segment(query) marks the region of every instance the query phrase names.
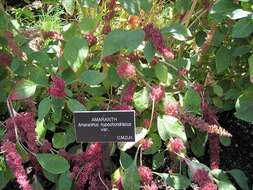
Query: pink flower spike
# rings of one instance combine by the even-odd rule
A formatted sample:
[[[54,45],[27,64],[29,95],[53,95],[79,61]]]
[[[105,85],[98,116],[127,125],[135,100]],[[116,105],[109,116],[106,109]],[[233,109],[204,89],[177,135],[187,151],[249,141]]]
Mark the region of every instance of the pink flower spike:
[[[155,182],[152,182],[151,185],[145,185],[143,188],[143,190],[158,190],[158,188]]]
[[[151,100],[155,100],[153,101],[158,102],[160,101],[164,98],[165,94],[165,91],[163,86],[157,85],[153,85],[152,87],[150,96]]]
[[[136,71],[135,66],[129,63],[125,62],[118,64],[117,69],[117,74],[121,77],[126,79],[130,79],[135,77],[136,73]]]
[[[209,173],[206,169],[202,168],[201,169],[197,169],[192,171],[193,175],[193,181],[194,181],[200,185],[198,186],[202,186],[206,184],[207,183],[212,183],[212,181],[209,175]]]
[[[166,103],[165,106],[165,114],[168,115],[176,117],[179,113],[179,104],[177,102],[173,101],[170,101]]]
[[[60,98],[61,99],[65,97],[66,96],[65,89],[65,81],[61,78],[57,76],[52,76],[52,80],[53,84],[48,90],[49,94],[57,98]]]
[[[12,59],[11,55],[10,55],[6,53],[0,52],[0,64],[4,65],[5,66],[10,66],[12,61]]]
[[[138,168],[139,176],[140,174],[141,183],[144,185],[150,185],[152,182],[153,178],[151,169],[145,166],[141,166]]]
[[[168,144],[168,147],[170,151],[176,153],[180,154],[185,148],[183,141],[179,138],[171,138]]]
[[[175,57],[174,53],[168,48],[162,48],[160,52],[161,52],[161,53],[164,57],[165,58],[169,60],[173,60]]]
[[[22,160],[21,156],[17,153],[16,146],[15,144],[7,140],[7,141],[4,142],[1,148],[1,151],[3,151],[7,161],[8,165],[16,179],[22,190],[32,190],[32,186],[29,183],[27,175],[25,170],[22,164]]]
[[[137,85],[135,81],[131,81],[124,90],[123,93],[122,98],[122,102],[124,103],[128,103],[132,102],[134,93],[135,93],[135,88],[136,90]]]
[[[140,141],[142,142],[140,142],[142,146],[142,148],[144,151],[150,148],[153,144],[153,142],[151,138],[146,138],[142,140]]]

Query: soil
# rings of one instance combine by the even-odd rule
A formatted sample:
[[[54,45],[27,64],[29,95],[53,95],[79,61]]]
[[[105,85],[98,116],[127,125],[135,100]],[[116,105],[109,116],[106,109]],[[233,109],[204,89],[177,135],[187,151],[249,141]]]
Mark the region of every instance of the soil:
[[[245,172],[245,173],[249,179],[249,183],[253,186],[253,124],[250,124],[246,122],[239,120],[234,116],[232,112],[225,112],[219,115],[219,121],[220,125],[228,130],[233,136],[231,140],[231,145],[227,147],[222,146],[221,155],[221,167],[223,170],[240,169]]]

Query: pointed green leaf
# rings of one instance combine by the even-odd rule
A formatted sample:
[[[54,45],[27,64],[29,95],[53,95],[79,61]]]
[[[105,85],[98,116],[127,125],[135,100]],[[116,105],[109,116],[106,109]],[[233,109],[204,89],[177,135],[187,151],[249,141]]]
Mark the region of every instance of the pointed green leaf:
[[[25,81],[18,82],[12,94],[13,99],[18,100],[24,99],[33,96],[36,90],[37,85],[33,82],[28,80],[23,80]]]
[[[159,62],[155,65],[155,71],[156,77],[161,81],[159,82],[166,83],[168,79],[168,68],[163,64]]]
[[[68,172],[61,174],[58,181],[57,185],[56,190],[71,190],[72,185],[72,181],[69,177],[69,172]]]
[[[247,177],[244,173],[244,172],[238,169],[234,169],[227,172],[235,179],[235,180],[240,187],[244,190],[249,190],[248,182],[248,178]]]
[[[183,41],[188,40],[186,39],[192,36],[192,35],[189,29],[187,28],[183,25],[177,23],[173,23],[166,27],[161,30],[161,32],[165,35],[171,34],[174,38],[178,40]]]
[[[149,106],[150,99],[149,96],[149,92],[147,88],[145,86],[143,89],[134,93],[133,99],[134,105],[136,109],[141,111],[147,109]]]
[[[65,9],[66,10],[68,14],[72,15],[74,13],[75,5],[75,0],[62,0],[62,4]]]
[[[88,54],[88,45],[87,41],[83,38],[77,37],[73,37],[73,38],[66,42],[65,48],[64,49],[64,53],[63,55],[69,66],[76,72],[82,65],[84,61]]]
[[[184,109],[188,111],[189,111],[193,112],[197,114],[201,113],[201,107],[200,109],[201,103],[201,98],[199,94],[194,90],[191,88],[189,88],[186,93],[183,100]]]
[[[236,111],[235,116],[238,118],[248,122],[253,123],[253,119],[252,115],[253,111],[253,87],[246,89],[243,94],[240,95],[236,102],[235,109],[236,107]]]
[[[128,30],[116,29],[108,34],[104,42],[103,53],[103,57],[114,54],[115,53],[123,49],[127,49],[129,54],[131,52],[139,46],[144,39],[144,31],[140,29],[134,30]]]
[[[252,19],[244,18],[240,20],[235,24],[233,26],[232,33],[232,37],[235,38],[245,38],[249,36],[250,36],[253,31],[253,21]]]
[[[161,116],[158,116],[157,123],[158,132],[162,140],[165,141],[171,137],[177,137],[181,138],[185,143],[187,139],[184,127],[177,118],[171,116],[165,115]]]
[[[83,82],[89,85],[96,85],[104,81],[106,76],[104,75],[106,74],[96,71],[92,70],[88,70],[83,73],[82,74],[80,78],[82,82]]]
[[[51,106],[51,100],[48,96],[47,98],[45,98],[39,103],[38,110],[38,114],[39,120],[41,120],[49,113]]]
[[[61,156],[52,154],[40,153],[36,155],[36,157],[39,163],[42,167],[43,168],[49,172],[53,174],[60,174],[66,172],[68,169],[69,171],[70,166],[67,160]]]
[[[135,0],[119,0],[119,1],[121,5],[129,14],[134,15],[139,15],[140,9],[138,2]]]
[[[226,47],[222,47],[217,51],[216,56],[216,69],[218,73],[220,73],[226,70],[230,65],[232,61],[231,57],[232,57],[230,49],[229,51]]]
[[[65,132],[57,132],[59,133],[54,133],[54,135],[52,139],[53,147],[58,149],[63,148],[67,147],[66,146],[66,143],[67,137]]]
[[[140,188],[140,179],[136,163],[134,161],[124,172],[122,178],[122,184],[124,189],[131,190],[139,190]]]
[[[71,112],[72,110],[72,112],[79,111],[85,111],[86,109],[83,104],[78,101],[74,99],[70,99],[67,101],[67,105]]]

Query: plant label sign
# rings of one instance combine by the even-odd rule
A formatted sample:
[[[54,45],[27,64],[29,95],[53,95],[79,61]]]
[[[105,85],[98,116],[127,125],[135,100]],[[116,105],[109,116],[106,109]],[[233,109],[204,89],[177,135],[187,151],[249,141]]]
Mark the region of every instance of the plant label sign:
[[[114,111],[80,111],[74,112],[74,123],[76,131],[76,136],[77,142],[135,142],[135,110],[116,110]]]

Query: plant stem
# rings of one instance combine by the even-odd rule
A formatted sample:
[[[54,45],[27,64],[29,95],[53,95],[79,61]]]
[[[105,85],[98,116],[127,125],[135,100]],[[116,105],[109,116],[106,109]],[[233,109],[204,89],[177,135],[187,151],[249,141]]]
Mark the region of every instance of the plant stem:
[[[199,0],[193,0],[192,5],[190,11],[188,11],[185,15],[183,19],[182,24],[185,24],[186,28],[188,26],[194,10],[198,1]]]

